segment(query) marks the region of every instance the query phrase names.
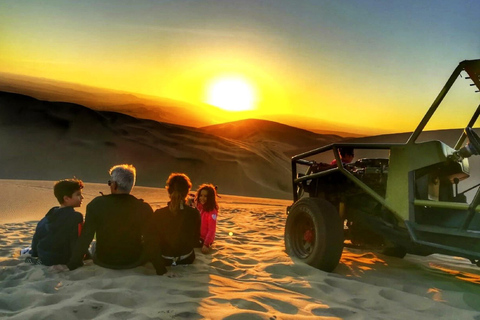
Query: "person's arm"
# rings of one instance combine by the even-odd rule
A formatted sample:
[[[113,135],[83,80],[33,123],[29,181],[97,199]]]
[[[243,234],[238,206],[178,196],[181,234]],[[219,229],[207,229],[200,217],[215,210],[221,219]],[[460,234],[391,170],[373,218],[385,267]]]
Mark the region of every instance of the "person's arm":
[[[83,226],[83,216],[80,212],[75,212],[74,220],[69,235],[69,241],[70,251],[73,255],[74,249],[75,251],[75,246],[79,237],[80,237]]]
[[[71,270],[73,270],[83,265],[83,258],[87,251],[89,246],[92,241],[96,231],[97,225],[96,227],[95,212],[91,211],[90,203],[87,207],[87,210],[85,219],[85,223],[83,227],[82,233],[76,242],[69,261],[66,266]]]
[[[157,275],[164,275],[167,271],[163,259],[161,255],[160,239],[161,235],[158,229],[159,220],[152,217],[147,227],[147,230],[145,234],[145,248],[148,260],[152,263],[156,271]]]
[[[210,216],[208,220],[208,229],[207,234],[204,240],[204,244],[206,247],[210,247],[213,242],[215,238],[216,231],[217,215],[218,214],[217,210],[214,210],[212,214]]]
[[[153,215],[153,210],[149,204],[145,202],[144,202],[142,207],[142,211],[140,216],[143,216],[143,222],[142,220],[141,230],[144,241],[145,243],[146,239],[149,232],[150,225],[152,221]]]
[[[39,239],[40,227],[39,229],[40,223],[41,222],[39,222],[36,227],[35,233],[34,233],[31,246],[31,256],[34,257],[38,257],[37,247]]]
[[[146,207],[145,210],[145,217],[142,234],[143,234],[145,250],[144,253],[146,256],[147,260],[151,262],[156,270],[157,275],[164,275],[167,271],[164,262],[161,256],[159,233],[153,218],[154,213],[152,207],[145,202]]]
[[[192,238],[193,248],[198,247],[199,243],[201,240],[201,226],[202,220],[199,210],[194,210],[196,211],[194,215],[194,232],[192,236]]]

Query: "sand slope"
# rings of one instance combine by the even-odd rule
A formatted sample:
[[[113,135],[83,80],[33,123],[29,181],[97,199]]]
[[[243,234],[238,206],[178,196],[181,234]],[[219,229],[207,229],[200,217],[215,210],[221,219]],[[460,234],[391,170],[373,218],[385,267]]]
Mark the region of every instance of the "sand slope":
[[[51,101],[60,101],[78,104],[100,111],[114,111],[124,113],[135,117],[180,125],[185,125],[191,123],[192,117],[197,118],[197,122],[200,126],[209,124],[228,119],[222,110],[219,109],[203,115],[206,117],[201,117],[202,113],[197,107],[184,102],[168,99],[125,92],[99,88],[71,83],[8,73],[0,72],[0,91],[16,93],[33,97],[40,100]]]
[[[112,165],[120,163],[132,163],[138,168],[138,181],[140,185],[162,187],[170,172],[184,172],[190,176],[195,186],[208,181],[219,186],[221,192],[253,196],[285,198],[290,197],[290,160],[282,150],[260,143],[229,139],[202,132],[196,129],[134,118],[120,113],[95,111],[76,104],[47,102],[20,95],[8,93],[0,93],[0,149],[5,151],[0,154],[0,178],[9,179],[28,179],[55,180],[73,176],[88,181],[99,182],[109,179],[106,173]]]
[[[334,134],[325,134],[321,135],[313,132],[270,121],[254,119],[247,119],[238,121],[209,126],[200,128],[203,131],[214,135],[231,139],[245,141],[257,144],[263,144],[272,149],[280,150],[289,157],[313,149],[342,140],[343,138]]]
[[[0,72],[0,91],[16,93],[33,97],[40,100],[51,101],[60,101],[78,104],[100,111],[113,111],[123,113],[138,118],[147,119],[179,125],[199,127],[231,121],[231,113],[209,105],[193,105],[181,101],[158,97],[94,87],[61,81],[15,74]],[[302,127],[321,134],[335,134],[345,137],[360,136],[352,132],[364,132],[372,134],[379,130],[357,126],[347,125],[334,121],[322,120],[316,117],[321,115],[280,115],[270,115],[266,116],[256,115],[267,119],[297,127]],[[252,111],[235,112],[242,118],[252,118]]]
[[[285,208],[289,201],[240,197],[222,195],[216,242],[213,253],[205,256],[198,252],[194,265],[171,267],[167,276],[156,276],[151,264],[130,270],[109,270],[90,264],[71,272],[57,272],[52,268],[25,264],[17,251],[30,243],[36,221],[27,221],[33,217],[19,205],[16,209],[18,221],[0,225],[0,316],[15,319],[250,319],[474,319],[480,319],[480,269],[465,260],[438,255],[423,257],[407,255],[405,259],[387,257],[373,252],[345,249],[341,263],[333,273],[326,273],[294,261],[284,253],[283,234],[285,219]],[[136,195],[150,201],[154,207],[165,205],[164,190],[149,188],[135,188]],[[30,196],[44,199],[38,205],[44,213],[52,198],[44,198],[37,181],[17,181]],[[92,197],[104,185],[88,184],[86,189]],[[12,186],[13,181],[0,181],[3,187]]]

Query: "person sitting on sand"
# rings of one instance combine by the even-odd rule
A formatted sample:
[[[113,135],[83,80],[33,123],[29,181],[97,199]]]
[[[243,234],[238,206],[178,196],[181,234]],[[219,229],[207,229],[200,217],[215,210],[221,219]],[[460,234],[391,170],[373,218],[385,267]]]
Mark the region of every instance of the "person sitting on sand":
[[[351,147],[340,147],[342,148],[338,148],[342,164],[347,164],[352,162],[354,157],[354,149]],[[331,161],[330,165],[335,165],[336,167],[337,162],[335,158],[334,160]]]
[[[161,275],[167,272],[166,266],[181,264],[191,264],[195,259],[194,247],[198,246],[198,240],[200,236],[200,215],[198,210],[187,205],[186,198],[192,185],[189,178],[185,174],[179,173],[173,173],[168,177],[166,188],[170,198],[170,201],[166,207],[159,209],[154,212],[148,235],[148,239],[151,261],[155,268],[158,275]]]
[[[112,194],[99,196],[94,199],[87,205],[84,229],[81,236],[78,240],[71,258],[67,265],[70,270],[75,269],[83,264],[82,258],[96,233],[95,247],[92,251],[94,263],[100,266],[113,269],[126,269],[136,267],[146,262],[143,239],[153,211],[150,205],[130,194],[136,179],[136,170],[134,166],[123,164],[112,167],[109,172],[111,177],[108,183]]]
[[[75,243],[80,235],[83,224],[83,215],[73,209],[76,207],[80,207],[84,198],[82,194],[82,190],[84,186],[81,180],[74,179],[58,180],[54,185],[54,194],[60,205],[52,208],[48,211],[45,217],[41,219],[37,225],[33,238],[30,252],[31,256],[26,259],[26,262],[37,264],[41,264],[49,266],[62,264],[66,264],[71,257]]]
[[[202,253],[208,253],[213,242],[215,238],[217,218],[218,214],[218,209],[216,189],[213,185],[209,184],[203,184],[197,189],[195,201],[201,216],[200,244],[202,248]]]

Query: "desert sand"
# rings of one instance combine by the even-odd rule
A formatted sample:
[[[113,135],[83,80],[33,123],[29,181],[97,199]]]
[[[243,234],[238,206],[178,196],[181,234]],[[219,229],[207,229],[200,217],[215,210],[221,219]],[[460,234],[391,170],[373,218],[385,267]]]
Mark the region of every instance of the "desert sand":
[[[53,181],[0,180],[1,203],[0,212],[0,317],[15,319],[258,319],[480,319],[480,268],[463,259],[438,255],[423,257],[408,255],[403,259],[388,257],[374,252],[345,249],[339,266],[331,273],[325,273],[290,258],[284,251],[283,234],[286,215],[284,210],[291,201],[225,195],[221,193],[217,236],[212,253],[205,255],[198,251],[196,260],[192,265],[170,267],[167,275],[157,276],[151,264],[129,270],[110,270],[88,263],[83,267],[73,271],[57,271],[51,267],[32,265],[24,262],[24,257],[19,256],[19,250],[29,245],[37,222],[55,202],[52,191]],[[148,201],[154,209],[165,205],[167,200],[165,189],[135,187],[133,194]],[[105,184],[87,183],[84,191],[86,198],[80,212],[92,198],[109,189]]]

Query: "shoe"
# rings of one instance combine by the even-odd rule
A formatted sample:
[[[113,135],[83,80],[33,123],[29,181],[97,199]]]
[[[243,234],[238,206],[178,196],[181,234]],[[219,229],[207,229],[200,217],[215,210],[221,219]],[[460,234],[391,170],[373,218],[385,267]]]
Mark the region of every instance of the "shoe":
[[[24,248],[20,250],[20,255],[23,256],[21,255],[31,254],[32,249],[29,247],[25,248]]]

